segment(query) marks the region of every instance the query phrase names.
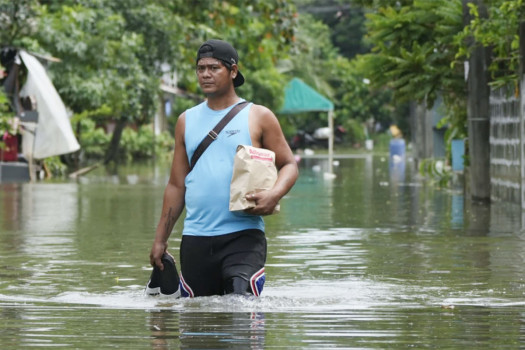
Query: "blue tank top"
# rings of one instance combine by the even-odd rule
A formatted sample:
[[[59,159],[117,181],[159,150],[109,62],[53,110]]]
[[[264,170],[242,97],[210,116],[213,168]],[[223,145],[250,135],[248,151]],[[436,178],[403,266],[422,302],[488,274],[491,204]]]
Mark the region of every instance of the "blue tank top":
[[[237,114],[225,127],[220,133],[218,137],[203,153],[193,169],[185,178],[186,193],[185,195],[186,217],[184,222],[183,235],[202,236],[217,236],[247,229],[259,229],[264,231],[264,223],[261,216],[248,215],[242,212],[229,212],[229,205],[230,185],[234,158],[237,146],[241,144],[251,145],[248,118],[251,103]],[[219,111],[212,110],[208,106],[206,101],[186,111],[185,116],[185,143],[188,159],[191,159],[194,152],[202,140],[234,105]]]

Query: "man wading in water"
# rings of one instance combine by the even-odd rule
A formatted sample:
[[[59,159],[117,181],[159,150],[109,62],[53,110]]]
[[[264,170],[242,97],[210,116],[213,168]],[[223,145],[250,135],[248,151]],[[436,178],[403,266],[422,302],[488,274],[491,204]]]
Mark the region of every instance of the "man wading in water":
[[[180,251],[181,274],[180,279],[181,295],[190,297],[227,294],[231,293],[260,295],[264,282],[264,267],[267,249],[262,216],[271,214],[281,198],[292,188],[298,176],[298,169],[293,155],[286,141],[276,116],[267,107],[249,103],[230,121],[190,171],[190,161],[200,142],[231,109],[243,100],[236,93],[235,88],[244,83],[244,78],[239,70],[237,52],[229,43],[219,40],[210,40],[201,45],[197,53],[196,69],[199,85],[208,100],[180,114],[175,131],[175,150],[169,181],[164,192],[162,213],[159,221],[150,255],[150,263],[163,270],[161,258],[167,249],[167,242],[175,223],[186,206],[186,211]],[[279,171],[277,180],[272,189],[247,196],[247,200],[254,201],[255,207],[239,213],[229,211],[229,190],[236,147],[241,144],[268,149],[276,153],[275,162]]]

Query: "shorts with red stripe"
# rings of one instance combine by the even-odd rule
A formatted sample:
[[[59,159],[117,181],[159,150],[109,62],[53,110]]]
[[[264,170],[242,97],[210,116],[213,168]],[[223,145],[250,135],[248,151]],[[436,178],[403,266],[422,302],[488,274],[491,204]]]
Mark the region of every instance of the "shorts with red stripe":
[[[234,278],[239,278],[247,282],[246,292],[257,296],[261,294],[265,280],[264,266],[267,253],[267,244],[264,232],[257,229],[251,229],[218,236],[195,236],[183,235],[180,250],[181,274],[180,279],[181,295],[189,297],[217,295],[227,294],[227,284]]]

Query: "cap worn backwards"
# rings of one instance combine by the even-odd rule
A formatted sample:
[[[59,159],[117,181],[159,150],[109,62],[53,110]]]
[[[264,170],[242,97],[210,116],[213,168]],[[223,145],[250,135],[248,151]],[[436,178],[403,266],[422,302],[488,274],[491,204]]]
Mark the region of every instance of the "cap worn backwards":
[[[238,65],[239,58],[236,50],[230,44],[226,42],[221,40],[211,39],[202,44],[199,49],[197,53],[197,62],[202,58],[208,57],[212,57],[220,60],[226,65],[230,68],[232,64]],[[233,80],[235,87],[241,86],[245,80],[243,76],[239,70],[238,71],[236,76]]]

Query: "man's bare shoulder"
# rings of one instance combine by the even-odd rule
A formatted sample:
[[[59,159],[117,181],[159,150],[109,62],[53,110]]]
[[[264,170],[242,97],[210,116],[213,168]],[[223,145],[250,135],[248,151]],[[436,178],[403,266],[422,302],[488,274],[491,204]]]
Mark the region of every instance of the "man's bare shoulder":
[[[182,140],[184,139],[185,127],[185,123],[186,113],[184,112],[182,112],[179,116],[176,122],[175,130],[175,134],[176,140],[178,137],[181,141]]]
[[[261,114],[265,114],[268,113],[273,114],[273,112],[268,108],[266,106],[253,103],[252,106],[252,111],[255,113]]]
[[[250,113],[258,119],[263,120],[271,119],[275,119],[276,117],[274,113],[268,108],[266,106],[255,104],[253,104]]]

